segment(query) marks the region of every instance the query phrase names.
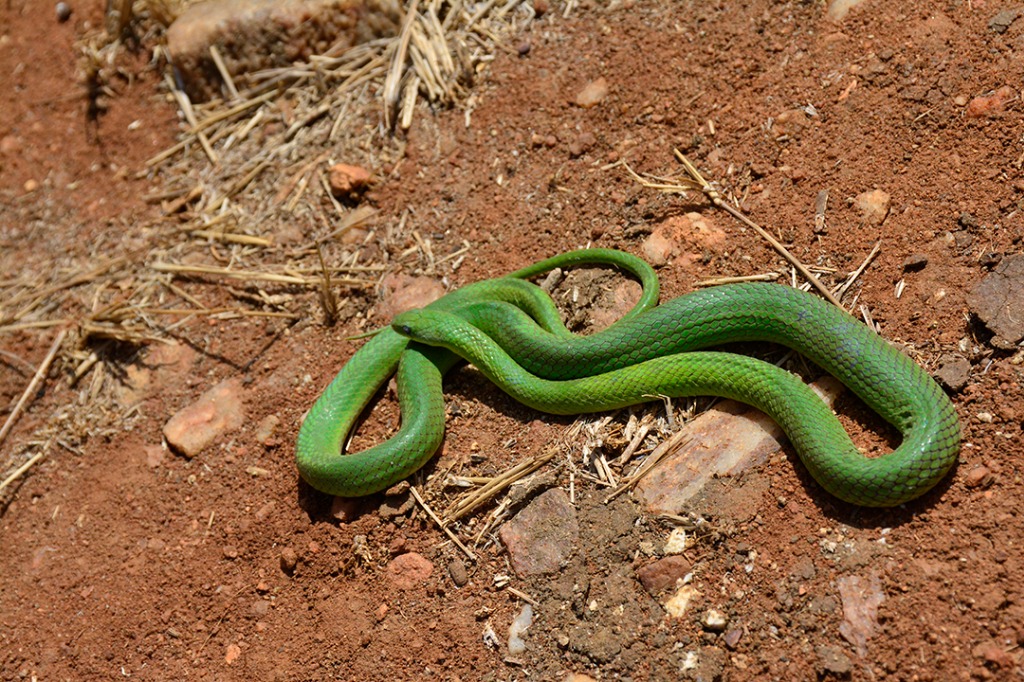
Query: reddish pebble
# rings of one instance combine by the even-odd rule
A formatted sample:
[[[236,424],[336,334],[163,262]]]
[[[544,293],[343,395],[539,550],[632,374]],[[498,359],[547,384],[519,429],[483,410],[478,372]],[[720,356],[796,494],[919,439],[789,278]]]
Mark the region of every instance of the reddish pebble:
[[[969,488],[981,488],[990,486],[994,481],[994,475],[990,469],[983,465],[979,465],[970,470],[966,476],[965,485]]]
[[[298,559],[297,554],[293,548],[289,547],[286,547],[281,550],[280,557],[280,564],[282,571],[289,575],[293,574],[296,568]]]
[[[337,196],[354,198],[366,190],[372,182],[373,176],[371,172],[359,166],[338,163],[329,168],[329,182],[332,192]]]
[[[977,118],[987,116],[991,116],[1000,113],[1005,109],[1005,105],[1014,99],[1016,94],[1012,87],[1006,86],[1002,86],[990,95],[976,97],[971,100],[966,109],[965,116],[969,118]]]

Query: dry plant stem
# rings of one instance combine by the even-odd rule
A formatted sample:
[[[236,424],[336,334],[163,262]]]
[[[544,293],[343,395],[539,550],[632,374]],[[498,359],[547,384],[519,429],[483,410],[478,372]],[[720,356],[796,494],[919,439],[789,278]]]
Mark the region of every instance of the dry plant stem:
[[[555,457],[558,453],[558,448],[551,448],[544,454],[522,463],[496,476],[481,488],[468,494],[449,508],[445,513],[445,523],[451,523],[478,509],[503,490],[519,480],[535,471]]]
[[[773,281],[779,278],[779,273],[771,272],[755,275],[727,277],[722,277],[705,280],[695,283],[694,286],[699,287],[704,287],[719,286],[727,284],[763,281]]]
[[[167,75],[166,80],[168,86],[175,99],[178,103],[187,122],[195,129],[198,125],[191,102],[186,94],[176,88],[169,75]],[[213,165],[219,165],[219,158],[213,149],[210,142],[204,133],[198,132],[196,135],[202,148]]]
[[[230,314],[240,317],[266,317],[290,319],[299,319],[302,315],[284,312],[264,311],[222,307],[222,308],[180,309],[142,308],[137,309],[139,313],[145,314],[178,316],[185,315],[225,315]]]
[[[819,281],[817,277],[768,232],[748,218],[740,211],[724,200],[720,192],[702,176],[695,166],[677,148],[674,152],[676,157],[683,165],[693,187],[700,190],[715,207],[723,209],[735,218],[752,229],[770,244],[773,248],[796,268],[805,279],[827,300],[838,307],[843,308],[838,299]],[[690,187],[678,187],[674,191],[686,190]],[[663,187],[661,191],[669,191],[668,187]]]
[[[218,231],[200,229],[191,231],[192,236],[226,242],[254,246],[268,247],[272,245],[271,240],[265,238],[242,234],[237,234]]]
[[[230,101],[237,101],[239,98],[239,93],[231,76],[216,45],[211,45],[209,49],[211,57],[230,95]]]
[[[52,294],[67,289],[91,282],[112,270],[128,264],[129,260],[123,256],[112,260],[105,264],[86,272],[77,274],[60,283],[45,288],[41,290],[30,290],[17,295],[6,302],[6,306],[12,307],[26,300],[30,301],[27,306],[17,313],[9,317],[0,315],[0,320],[8,320],[12,321],[20,319],[30,312],[43,300]]]
[[[408,49],[412,35],[412,31],[418,12],[418,0],[412,0],[403,21],[398,44],[396,46],[384,85],[384,105],[385,127],[389,129],[393,128],[394,122],[394,113],[397,108],[401,90],[400,86],[408,55]]]
[[[415,486],[411,486],[410,491],[416,500],[428,515],[445,533],[452,541],[452,542],[464,552],[471,561],[476,561],[476,557],[474,553],[460,541],[456,535],[441,521],[433,511],[425,502],[418,491]]]
[[[355,227],[360,226],[368,221],[376,215],[378,211],[374,208],[369,206],[360,206],[345,216],[340,226],[328,234],[315,240],[318,246]]]
[[[6,421],[0,431],[0,445],[1,447],[14,424],[29,401],[36,393],[39,385],[45,378],[51,365],[67,334],[67,330],[61,330],[57,335],[49,351]]]
[[[877,240],[871,251],[861,264],[847,279],[843,284],[835,288],[834,292],[838,298],[842,298],[853,284],[867,268],[880,251],[881,240]]]
[[[337,321],[339,308],[337,299],[334,294],[329,270],[326,265],[320,246],[318,244],[317,249],[318,258],[321,267],[322,277],[319,290],[319,297],[325,316],[325,322],[327,326],[333,326]]]
[[[53,439],[49,440],[42,450],[34,455],[0,483],[0,493],[12,483],[22,476],[45,456]]]
[[[279,274],[243,271],[207,266],[189,266],[158,262],[150,266],[154,271],[183,274],[222,276],[227,278],[248,281],[265,281],[275,283],[317,287],[321,283],[321,278],[306,278]],[[348,286],[365,287],[372,286],[373,282],[351,278],[340,278],[334,283]]]
[[[71,320],[64,318],[52,320],[43,320],[32,322],[0,326],[0,333],[6,333],[31,329],[43,329],[68,324],[72,322]]]
[[[506,586],[506,590],[511,593],[535,607],[540,607],[539,602],[532,598],[522,591],[510,586]]]

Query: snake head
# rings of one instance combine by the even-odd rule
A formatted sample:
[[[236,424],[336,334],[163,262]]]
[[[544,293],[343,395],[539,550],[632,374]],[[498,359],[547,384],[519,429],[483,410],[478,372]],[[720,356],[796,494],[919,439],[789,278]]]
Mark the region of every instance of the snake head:
[[[394,331],[403,336],[409,338],[416,338],[415,334],[419,326],[423,326],[417,324],[421,311],[417,310],[412,310],[401,313],[393,318],[391,326]]]

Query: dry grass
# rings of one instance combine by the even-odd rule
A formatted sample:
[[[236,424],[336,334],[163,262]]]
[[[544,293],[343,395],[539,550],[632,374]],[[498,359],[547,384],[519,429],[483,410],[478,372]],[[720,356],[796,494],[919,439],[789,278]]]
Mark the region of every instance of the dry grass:
[[[90,117],[100,116],[119,72],[118,57],[126,44],[150,46],[166,73],[166,91],[180,109],[183,121],[178,142],[149,160],[139,173],[163,185],[145,200],[160,207],[163,217],[145,225],[125,225],[124,239],[77,246],[79,255],[37,270],[39,274],[0,279],[0,341],[16,334],[38,337],[42,343],[67,334],[41,382],[62,382],[66,398],[32,435],[9,438],[0,459],[0,479],[23,474],[53,442],[70,451],[91,436],[125,429],[139,408],[117,403],[128,367],[148,344],[174,342],[193,320],[265,320],[267,325],[292,325],[303,319],[327,324],[357,314],[359,306],[345,305],[353,296],[365,302],[387,270],[397,267],[428,274],[449,273],[458,267],[469,246],[435,257],[430,240],[421,236],[414,215],[383,218],[367,205],[350,205],[332,195],[328,180],[329,165],[341,161],[385,173],[404,155],[404,132],[423,108],[458,104],[504,39],[534,19],[531,5],[517,0],[470,5],[457,0],[414,0],[406,5],[401,34],[313,57],[308,63],[229,77],[228,98],[195,105],[175,86],[161,46],[165,29],[189,4],[186,0],[108,0],[105,27],[80,41],[82,79],[88,91]],[[17,483],[7,482],[6,497]]]

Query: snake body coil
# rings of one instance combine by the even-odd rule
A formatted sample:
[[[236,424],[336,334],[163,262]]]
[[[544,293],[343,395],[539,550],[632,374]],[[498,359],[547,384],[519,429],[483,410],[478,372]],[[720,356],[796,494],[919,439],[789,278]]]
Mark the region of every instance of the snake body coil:
[[[955,408],[939,387],[916,363],[848,314],[811,295],[779,284],[740,284],[710,288],[655,306],[657,287],[654,271],[634,257],[616,251],[588,250],[566,253],[499,279],[476,283],[447,295],[422,311],[404,313],[355,355],[321,397],[300,430],[296,456],[301,474],[311,485],[328,493],[347,496],[370,494],[404,478],[423,465],[440,445],[445,421],[440,378],[461,356],[470,361],[513,397],[540,410],[571,415],[635,404],[657,396],[715,395],[737,399],[765,411],[782,426],[808,470],[825,489],[844,500],[866,506],[892,506],[921,495],[940,481],[954,464],[959,450],[960,430]],[[640,277],[645,291],[637,307],[611,328],[583,338],[566,331],[550,298],[533,285],[520,280],[559,266],[591,262],[612,263]],[[780,343],[801,352],[852,389],[862,400],[904,435],[897,450],[875,459],[860,455],[834,415],[799,378],[766,362],[730,353],[692,351],[729,342],[760,340]],[[379,385],[396,370],[402,414],[402,427],[393,439],[359,454],[340,456],[341,442]]]

